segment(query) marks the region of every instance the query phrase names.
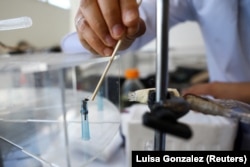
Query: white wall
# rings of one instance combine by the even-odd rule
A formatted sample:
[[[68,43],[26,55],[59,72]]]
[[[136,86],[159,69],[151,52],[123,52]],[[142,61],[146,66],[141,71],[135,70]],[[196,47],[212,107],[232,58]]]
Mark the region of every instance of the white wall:
[[[70,10],[66,10],[62,9],[40,2],[37,0],[0,0],[0,20],[19,17],[22,16],[28,16],[32,18],[33,22],[32,27],[25,29],[14,30],[6,31],[0,31],[0,41],[8,45],[16,45],[18,41],[22,40],[26,40],[32,44],[36,47],[42,48],[47,47],[54,45],[60,44],[60,41],[63,36],[70,31]]]

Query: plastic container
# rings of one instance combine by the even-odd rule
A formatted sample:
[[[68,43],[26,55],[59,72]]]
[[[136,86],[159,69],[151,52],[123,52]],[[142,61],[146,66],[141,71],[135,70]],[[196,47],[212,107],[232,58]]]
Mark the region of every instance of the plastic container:
[[[98,109],[98,100],[88,101],[88,123],[85,122],[89,133],[82,139],[81,108],[82,100],[92,95],[92,87],[96,86],[99,80],[99,71],[105,68],[108,58],[96,58],[92,55],[52,53],[39,53],[35,54],[28,54],[6,57],[0,57],[0,81],[0,100],[0,167],[82,167],[92,165],[98,162],[108,162],[108,159],[115,154],[116,149],[121,142],[114,137],[119,134],[120,122],[120,110],[109,99],[119,99],[119,94],[107,94],[111,88],[114,92],[119,92],[121,86],[117,80],[110,88],[105,81],[105,89],[103,89],[102,100],[103,105],[101,113]],[[119,70],[111,68],[109,72],[115,75],[120,75]],[[81,90],[76,86],[79,81],[82,81]],[[77,67],[80,73],[77,76],[74,72]],[[118,61],[113,61],[114,65],[118,64]]]
[[[121,109],[123,112],[124,108],[125,108],[130,106],[136,102],[130,102],[128,99],[128,93],[134,91],[145,88],[144,87],[144,86],[139,79],[139,70],[135,68],[130,68],[125,70],[125,80],[122,86],[121,93]]]

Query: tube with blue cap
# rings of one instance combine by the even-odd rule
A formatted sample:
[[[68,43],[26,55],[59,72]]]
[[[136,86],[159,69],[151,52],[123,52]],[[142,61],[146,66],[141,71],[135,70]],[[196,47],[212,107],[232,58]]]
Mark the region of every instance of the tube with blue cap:
[[[81,118],[82,134],[82,139],[85,140],[90,140],[90,133],[89,128],[88,113],[87,104],[88,100],[86,97],[83,101],[82,99],[82,104],[80,114],[81,112]]]

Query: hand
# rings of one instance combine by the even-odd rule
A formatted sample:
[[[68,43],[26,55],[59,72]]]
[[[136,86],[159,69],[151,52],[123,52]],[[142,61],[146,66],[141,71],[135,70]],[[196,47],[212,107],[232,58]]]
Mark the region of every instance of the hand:
[[[215,97],[215,95],[212,90],[214,86],[213,87],[213,83],[205,83],[200,84],[195,84],[187,88],[183,89],[181,93],[183,96],[187,94],[203,95],[210,95],[214,97]]]
[[[246,103],[250,103],[250,82],[233,83],[215,82],[211,82],[213,83],[197,84],[192,86],[182,91],[182,95],[189,94],[189,93],[197,95],[210,95],[214,97],[214,98],[223,99],[229,99],[238,100]]]
[[[81,0],[80,5],[75,18],[77,32],[82,45],[93,53],[101,55],[110,56],[117,41],[122,38],[123,40],[120,50],[128,48],[136,38],[140,36],[144,33],[146,29],[144,21],[140,18],[139,14],[138,5],[136,0]]]

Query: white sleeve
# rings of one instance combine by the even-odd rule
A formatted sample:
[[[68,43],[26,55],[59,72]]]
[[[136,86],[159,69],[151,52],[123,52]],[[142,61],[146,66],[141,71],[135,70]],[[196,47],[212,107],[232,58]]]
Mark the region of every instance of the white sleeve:
[[[170,27],[172,27],[178,23],[183,22],[188,20],[192,21],[196,20],[196,16],[195,11],[193,5],[193,0],[170,0],[169,15],[169,23]]]
[[[86,54],[84,53],[88,54],[91,54],[91,52],[84,48],[80,42],[79,37],[78,39],[78,34],[75,32],[71,33],[70,33],[64,36],[61,41],[60,45],[63,53],[70,54],[76,54],[81,53]]]

